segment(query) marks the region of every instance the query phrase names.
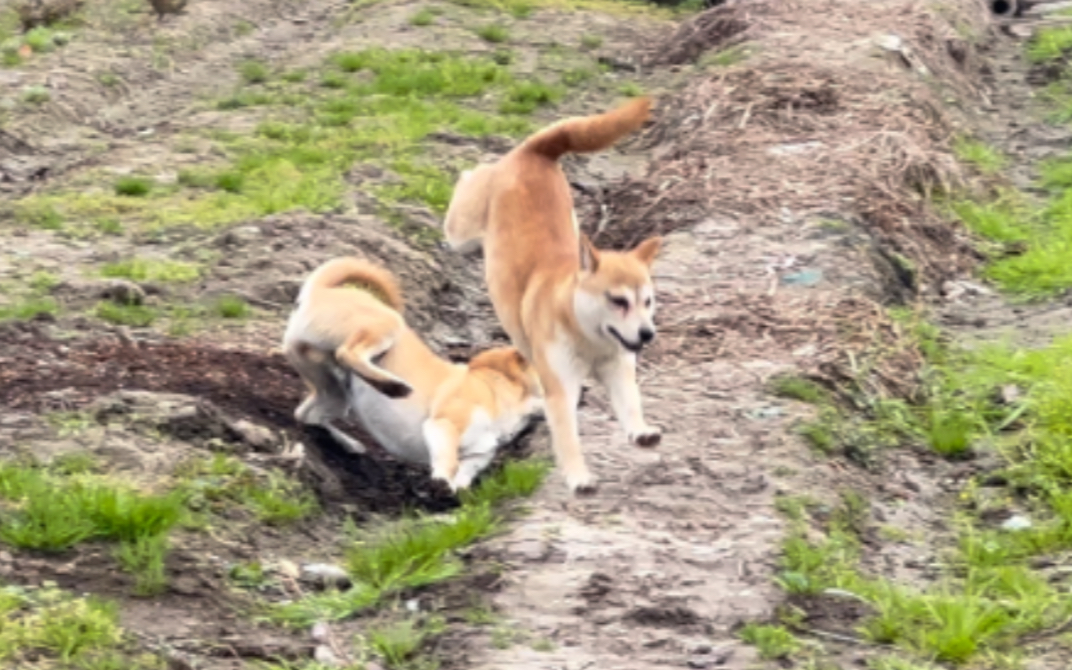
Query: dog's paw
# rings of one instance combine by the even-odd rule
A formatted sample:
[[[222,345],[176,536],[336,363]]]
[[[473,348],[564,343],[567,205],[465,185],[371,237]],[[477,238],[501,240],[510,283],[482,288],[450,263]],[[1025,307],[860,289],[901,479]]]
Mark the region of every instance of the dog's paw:
[[[387,381],[376,384],[376,389],[383,394],[393,399],[401,399],[407,397],[413,392],[413,388],[404,382],[400,381]]]
[[[455,496],[457,491],[454,485],[447,479],[441,476],[433,476],[429,485],[430,492],[434,497],[441,498]]]
[[[594,494],[598,490],[598,485],[596,480],[589,471],[586,469],[578,472],[567,474],[566,478],[568,487],[574,495],[581,496]]]
[[[648,448],[657,446],[661,441],[661,428],[648,426],[644,429],[630,435],[629,438],[632,443],[638,446]]]

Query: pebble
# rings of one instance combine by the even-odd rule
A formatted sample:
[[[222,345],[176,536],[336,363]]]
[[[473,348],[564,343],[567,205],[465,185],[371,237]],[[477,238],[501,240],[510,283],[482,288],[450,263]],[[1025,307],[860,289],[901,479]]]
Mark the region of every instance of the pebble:
[[[351,584],[350,578],[344,569],[336,565],[320,563],[302,565],[300,580],[315,586],[324,587],[332,586],[342,589],[348,588]]]
[[[341,665],[340,661],[333,651],[327,645],[318,645],[314,651],[314,658],[315,662],[321,665],[334,668],[335,667],[340,667]]]
[[[1006,530],[1010,530],[1015,531],[1028,529],[1032,527],[1032,523],[1029,518],[1022,515],[1014,515],[1002,523],[1001,527]]]

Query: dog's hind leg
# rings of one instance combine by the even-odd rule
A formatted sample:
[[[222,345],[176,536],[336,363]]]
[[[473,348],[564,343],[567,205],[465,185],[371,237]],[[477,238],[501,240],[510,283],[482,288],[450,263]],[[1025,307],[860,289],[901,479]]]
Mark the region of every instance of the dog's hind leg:
[[[408,383],[372,362],[389,351],[394,344],[397,331],[396,327],[366,327],[352,334],[343,345],[336,350],[335,357],[339,364],[347,368],[378,391],[390,398],[403,398],[408,396],[414,391]]]
[[[329,354],[315,349],[304,343],[298,343],[286,349],[285,356],[305,382],[308,392],[294,413],[295,420],[303,424],[322,425],[334,419],[344,417],[347,411],[347,393],[338,379],[332,372]]]

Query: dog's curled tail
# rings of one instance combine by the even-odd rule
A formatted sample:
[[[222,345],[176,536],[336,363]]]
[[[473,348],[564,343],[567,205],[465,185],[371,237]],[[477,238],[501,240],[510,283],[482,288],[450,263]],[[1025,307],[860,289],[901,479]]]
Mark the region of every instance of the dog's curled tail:
[[[339,257],[326,262],[316,269],[305,282],[298,297],[298,303],[303,302],[307,295],[314,290],[348,287],[367,291],[396,311],[403,312],[404,304],[401,293],[394,275],[385,268],[369,261],[353,257]]]
[[[564,119],[531,136],[522,145],[523,150],[541,155],[556,161],[565,153],[590,153],[600,151],[610,147],[623,137],[639,129],[650,117],[652,98],[646,96],[633,99],[616,109],[602,114]]]

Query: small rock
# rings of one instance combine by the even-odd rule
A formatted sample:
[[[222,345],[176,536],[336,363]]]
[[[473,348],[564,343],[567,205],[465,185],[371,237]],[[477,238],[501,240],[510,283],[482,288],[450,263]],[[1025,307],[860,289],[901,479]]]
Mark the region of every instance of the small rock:
[[[406,601],[405,606],[407,610],[412,613],[420,612],[420,602],[418,598],[414,598]]]
[[[1032,527],[1032,523],[1029,518],[1022,515],[1013,515],[1001,524],[1001,528],[1005,530],[1015,531],[1028,529]]]
[[[168,670],[194,670],[194,667],[191,662],[186,656],[177,652],[170,652],[167,657],[167,666]]]
[[[144,303],[146,296],[146,292],[136,283],[123,279],[111,279],[102,286],[100,290],[100,297],[115,303],[122,305],[140,305]]]
[[[336,565],[320,563],[302,565],[300,580],[305,583],[321,588],[333,587],[341,589],[349,588],[351,581],[345,570]]]
[[[1021,398],[1022,393],[1019,387],[1013,384],[1006,385],[1001,388],[1000,393],[1001,402],[1007,405],[1011,405]]]
[[[714,666],[721,666],[726,664],[732,657],[734,653],[733,648],[728,646],[715,649],[712,654]]]
[[[327,645],[318,645],[314,651],[314,660],[319,664],[329,667],[341,667],[341,662],[332,650]]]
[[[323,643],[329,639],[330,633],[330,627],[324,622],[318,622],[313,625],[310,633],[313,640]]]
[[[262,231],[258,226],[240,226],[224,233],[218,238],[220,243],[227,246],[247,244],[261,237]]]
[[[704,655],[700,656],[694,656],[688,659],[686,667],[703,669],[711,667],[713,664],[713,659],[709,656]]]
[[[243,419],[234,422],[230,427],[245,442],[258,451],[265,452],[274,452],[278,444],[278,439],[275,433],[266,427],[257,425]]]
[[[708,644],[700,644],[693,648],[692,653],[694,654],[701,655],[710,654],[713,648]]]
[[[366,662],[364,666],[364,670],[384,670],[383,666],[375,662]]]
[[[299,579],[301,572],[297,564],[292,561],[285,559],[283,559],[278,562],[276,569],[280,574],[293,579]]]

